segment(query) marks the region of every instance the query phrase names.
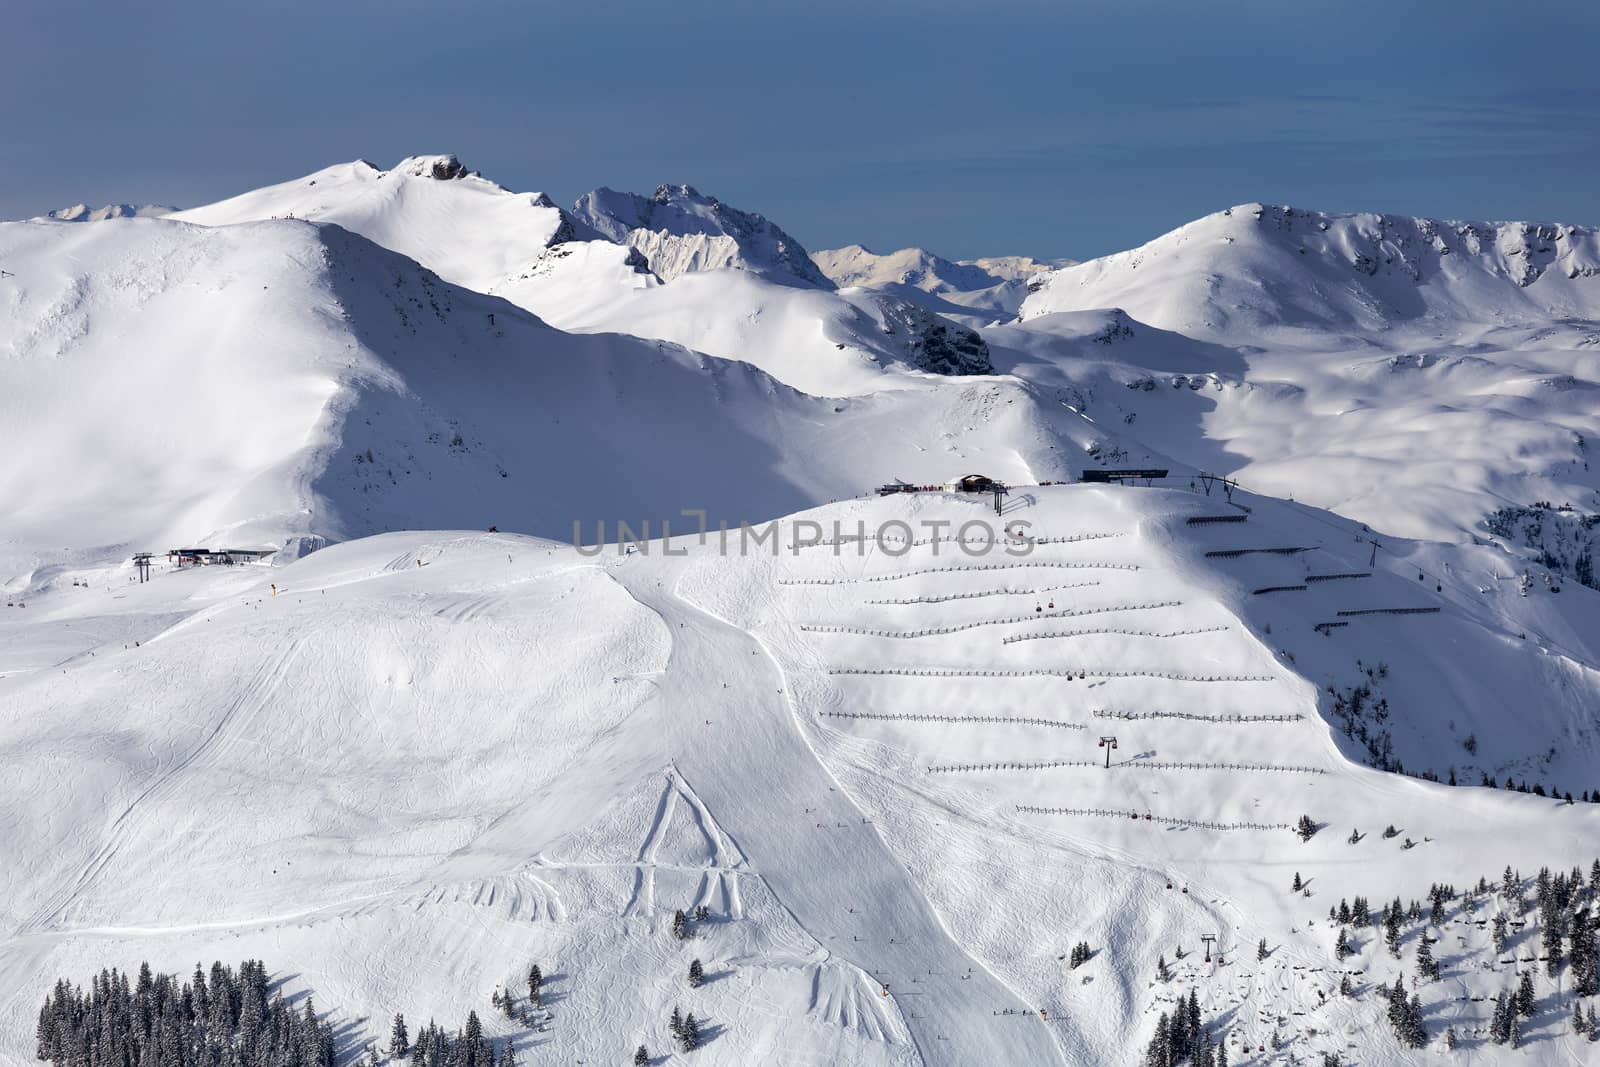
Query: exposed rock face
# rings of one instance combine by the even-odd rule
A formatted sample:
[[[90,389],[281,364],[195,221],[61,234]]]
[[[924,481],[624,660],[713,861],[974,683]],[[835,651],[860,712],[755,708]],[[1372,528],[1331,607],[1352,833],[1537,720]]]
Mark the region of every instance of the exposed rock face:
[[[994,372],[987,344],[975,330],[957,324],[916,305],[890,297],[879,296],[874,299],[882,311],[884,332],[904,335],[907,362],[921,370],[946,376],[982,375]]]
[[[831,289],[835,286],[813,263],[807,250],[789,234],[761,215],[736,209],[687,185],[660,185],[650,198],[601,187],[577,199],[573,212],[576,218],[612,240],[636,247],[648,258],[655,272],[665,281],[693,271],[733,268],[747,270],[785,284]]]
[[[414,176],[426,176],[443,182],[467,176],[470,172],[453,153],[436,156],[425,156],[413,157],[405,162],[409,164],[409,173]]]

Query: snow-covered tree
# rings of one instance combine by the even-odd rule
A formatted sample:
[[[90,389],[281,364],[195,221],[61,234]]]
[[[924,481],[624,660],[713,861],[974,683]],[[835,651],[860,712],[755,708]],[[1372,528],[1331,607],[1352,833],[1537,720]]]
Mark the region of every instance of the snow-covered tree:
[[[400,1060],[406,1057],[410,1049],[410,1045],[407,1027],[402,1013],[396,1013],[393,1020],[389,1045],[389,1054],[392,1059]]]
[[[1531,971],[1523,971],[1515,998],[1515,1009],[1517,1014],[1523,1017],[1531,1018],[1535,1012],[1536,998]]]

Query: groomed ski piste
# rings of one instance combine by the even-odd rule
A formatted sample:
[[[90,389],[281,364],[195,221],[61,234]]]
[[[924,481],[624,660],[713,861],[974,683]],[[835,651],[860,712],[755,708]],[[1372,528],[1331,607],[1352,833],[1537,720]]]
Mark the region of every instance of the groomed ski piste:
[[[332,546],[288,566],[167,570],[140,584],[125,565],[58,572],[3,617],[4,944],[0,944],[0,1059],[27,1061],[40,998],[58,976],[262,957],[285,993],[330,1010],[347,1055],[385,1039],[389,1012],[454,1024],[471,1009],[533,1062],[621,1063],[642,1043],[664,1062],[813,1064],[1140,1063],[1158,1015],[1192,990],[1233,1063],[1313,1062],[1326,1050],[1360,1064],[1439,1062],[1447,1026],[1474,1063],[1593,1062],[1593,1046],[1568,1029],[1569,995],[1540,969],[1534,923],[1494,890],[1407,925],[1397,960],[1376,925],[1349,930],[1355,954],[1338,961],[1329,910],[1343,898],[1426,900],[1432,883],[1497,887],[1500,870],[1587,869],[1600,836],[1600,806],[1472,786],[1480,772],[1462,740],[1499,754],[1495,771],[1577,791],[1592,776],[1592,673],[1568,633],[1597,633],[1585,603],[1548,597],[1544,638],[1506,628],[1502,589],[1479,592],[1471,549],[1450,550],[1454,581],[1417,581],[1415,561],[1371,553],[1358,524],[1268,498],[1137,487],[1015,488],[997,517],[984,498],[935,493],[843,502],[790,517],[758,544],[734,531],[587,550],[515,534],[397,532]],[[1393,754],[1410,772],[1457,773],[1458,787],[1363,766],[1366,749],[1339,728],[1330,692],[1365,684],[1388,705]],[[1440,981],[1417,984],[1431,1041],[1425,1051],[1397,1044],[1378,985],[1411,975],[1422,936],[1444,967]],[[1539,1000],[1516,1052],[1486,1040],[1492,998],[1532,968]],[[496,989],[517,988],[530,961],[546,973],[545,1011],[526,1027],[487,1007]],[[675,1006],[696,1013],[707,1041],[691,1054],[674,1052],[666,1022]],[[1500,910],[1521,922],[1505,955],[1493,948],[1487,923]],[[707,915],[676,940],[671,917],[703,905]],[[1004,541],[1006,525],[1040,541],[1027,550]],[[687,987],[689,960],[703,961],[707,982]],[[1083,940],[1093,955],[1076,968],[1066,957]],[[1190,523],[1228,511],[1245,522]]]

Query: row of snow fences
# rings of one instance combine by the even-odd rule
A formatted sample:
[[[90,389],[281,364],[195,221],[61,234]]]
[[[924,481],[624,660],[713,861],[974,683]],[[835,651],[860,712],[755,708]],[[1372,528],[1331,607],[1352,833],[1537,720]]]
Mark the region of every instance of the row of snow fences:
[[[1324,769],[1310,766],[1273,764],[1250,762],[1204,761],[1161,761],[1136,759],[1122,761],[1110,765],[1109,769],[1182,770],[1220,770],[1277,773],[1326,774]],[[1098,761],[1067,760],[1063,761],[1014,761],[979,763],[959,763],[928,766],[927,773],[941,773],[1010,770],[1028,771],[1072,767],[1100,768],[1102,764]]]
[[[1035,726],[1081,730],[1088,730],[1085,724],[1038,718],[1007,716],[965,716],[911,713],[882,713],[831,711],[822,711],[821,715],[827,717],[861,720],[912,721],[963,724],[994,724]]]
[[[1328,581],[1370,578],[1372,572],[1346,572],[1344,573],[1336,573],[1313,575],[1307,575],[1305,579],[1306,583],[1316,583]]]
[[[1140,569],[1139,564],[1125,563],[1098,563],[1055,561],[1026,561],[1022,562],[983,564],[955,565],[914,569],[893,574],[855,578],[791,578],[778,580],[778,585],[832,585],[892,581],[925,574],[978,572],[1030,568],[1117,570],[1136,571]]]
[[[1097,586],[1101,584],[1097,579],[1089,581],[1042,587],[1038,589],[1013,589],[1008,587],[992,590],[983,590],[970,592],[896,599],[866,600],[864,604],[875,606],[900,606],[937,604],[968,599],[982,598],[994,596],[1038,596],[1056,591]]]
[[[1098,635],[1109,635],[1132,636],[1152,638],[1166,638],[1196,635],[1213,632],[1227,631],[1229,626],[1215,626],[1163,632],[1138,630],[1123,628],[1104,628],[1063,631],[1028,633],[1002,638],[1002,644],[1010,644],[1023,641]]]
[[[1306,591],[1309,587],[1305,584],[1291,584],[1289,585],[1281,585],[1262,587],[1253,590],[1252,595],[1263,595],[1277,592],[1292,591]]]
[[[1350,626],[1349,621],[1328,621],[1318,623],[1314,625],[1314,630],[1326,636],[1330,633],[1332,629]]]
[[[994,546],[1027,543],[1035,545],[1050,544],[1067,544],[1108,539],[1126,536],[1126,532],[1096,532],[1054,537],[1033,537],[1012,541],[998,540],[991,538],[963,538],[959,536],[945,536],[908,539],[902,536],[886,534],[851,536],[822,541],[798,543],[795,548],[831,548],[877,542],[901,544],[917,547],[939,544],[956,544]]]
[[[1244,556],[1257,554],[1290,555],[1312,551],[1312,547],[1304,546],[1294,547],[1245,548],[1209,550],[1205,554],[1205,558],[1239,558]]]
[[[1111,809],[1086,808],[1044,807],[1028,805],[1016,805],[1015,809],[1018,813],[1052,815],[1077,815],[1119,818],[1191,828],[1219,830],[1293,830],[1293,826],[1287,823],[1219,822],[1159,816],[1148,813]]]
[[[1168,718],[1224,724],[1297,722],[1304,719],[1303,714],[1210,714],[1163,710],[1141,712],[1096,709],[1091,712],[1094,717],[1125,720],[1157,719]]]
[[[1036,677],[1103,678],[1108,679],[1144,677],[1187,682],[1270,682],[1275,679],[1269,675],[1195,675],[1147,670],[1117,671],[1063,669],[1046,668],[1009,670],[906,668],[871,668],[831,667],[827,673],[834,675],[925,677],[930,678],[979,677]]]
[[[1191,516],[1185,519],[1187,525],[1193,526],[1224,523],[1235,523],[1247,521],[1248,515],[1240,514],[1208,515]]]
[[[1442,609],[1437,606],[1416,607],[1378,608],[1342,610],[1336,612],[1337,616],[1348,617],[1379,615],[1405,615],[1439,613]]]
[[[997,619],[981,620],[949,626],[912,631],[898,631],[836,625],[800,624],[799,629],[808,632],[904,639],[946,635],[993,625],[1010,625],[1043,619],[1078,617],[1116,612],[1150,610],[1182,605],[1182,601],[1173,600],[1139,604],[1080,609],[1059,609]]]

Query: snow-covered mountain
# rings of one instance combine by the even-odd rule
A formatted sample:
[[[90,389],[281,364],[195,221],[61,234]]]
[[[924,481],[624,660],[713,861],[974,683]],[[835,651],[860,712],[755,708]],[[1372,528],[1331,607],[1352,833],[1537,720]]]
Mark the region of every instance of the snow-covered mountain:
[[[840,503],[786,521],[771,546],[742,553],[692,536],[598,557],[521,535],[396,533],[327,548],[289,567],[170,571],[131,585],[120,568],[63,568],[4,617],[0,791],[6,806],[0,981],[5,1056],[31,1053],[38,1002],[55,976],[151,966],[185,975],[197,959],[257,957],[339,1022],[343,1049],[384,1042],[390,1013],[458,1021],[475,1009],[489,1038],[592,1063],[673,1048],[666,1022],[675,1006],[716,1028],[695,1062],[732,1066],[783,1054],[847,1064],[1139,1064],[1159,1015],[1190,994],[1234,1063],[1272,1063],[1269,1046],[1381,1065],[1415,1062],[1386,1018],[1385,984],[1417,974],[1419,946],[1432,937],[1442,979],[1415,984],[1430,1047],[1442,1050],[1447,1027],[1483,1063],[1592,1062],[1592,1047],[1568,1028],[1573,976],[1521,964],[1541,951],[1534,871],[1562,873],[1568,917],[1591,890],[1587,866],[1600,841],[1600,806],[1551,799],[1593,768],[1592,669],[1549,641],[1523,638],[1511,613],[1600,634],[1597,601],[1471,588],[1481,557],[1457,552],[1443,592],[1386,563],[1368,573],[1357,528],[1278,501],[1134,487],[1031,487],[1007,513],[1041,541],[1025,556],[968,554],[924,535],[984,521],[986,503],[939,493]],[[1535,994],[1517,1052],[1489,1043],[1490,1000],[1528,969]],[[863,554],[835,537],[906,522],[924,543]],[[542,966],[544,1007],[522,1021],[528,964]],[[1365,767],[1371,747],[1438,782]],[[1480,774],[1539,788],[1544,796],[1477,787]],[[1370,902],[1370,920],[1326,914],[1358,896]],[[1392,952],[1376,913],[1400,898]],[[1495,915],[1521,923],[1496,942]],[[684,982],[695,958],[708,981]],[[489,1009],[510,990],[512,1013]]]
[[[334,223],[420,262],[448,281],[484,292],[538,258],[547,247],[567,241],[594,239],[595,235],[542,193],[513,193],[469,170],[453,155],[411,156],[387,171],[363,160],[332,166],[303,177],[174,214],[173,219],[212,227],[273,219],[294,219]]]
[[[361,160],[173,216],[210,227],[286,218],[332,222],[413,259],[454,283],[509,300],[567,331],[624,332],[754,364],[785,383],[816,395],[841,396],[870,392],[898,380],[897,369],[948,375],[984,374],[990,370],[986,345],[973,330],[883,291],[836,298],[797,242],[761,216],[730,207],[685,187],[663,187],[655,202],[600,190],[579,201],[577,218],[559,209],[543,193],[512,193],[466,169],[454,156],[416,156],[385,172]],[[664,229],[628,229],[619,219],[647,222]],[[660,281],[691,278],[664,291]]]
[[[1560,224],[1458,222],[1375,214],[1336,215],[1279,206],[1244,204],[1206,217],[1131,250],[1040,276],[1020,313],[1027,318],[1058,311],[1119,307],[1154,325],[1208,336],[1283,327],[1311,327],[1334,331],[1375,331],[1407,323],[1476,324],[1600,317],[1600,229]]]
[[[1600,868],[1600,591],[1591,588],[1600,485],[1588,454],[1600,430],[1600,278],[1593,230],[1234,208],[1119,255],[1042,273],[1022,259],[955,264],[917,251],[819,253],[831,279],[776,224],[675,186],[649,201],[599,190],[572,212],[479,178],[451,156],[422,156],[389,170],[353,163],[167,218],[0,223],[0,500],[0,1062],[71,1061],[122,1023],[67,1004],[57,978],[115,997],[106,968],[190,974],[196,960],[261,958],[293,1011],[322,1016],[343,1064],[385,1047],[392,1013],[474,1028],[528,1060],[844,1064],[872,1067],[1171,1063],[1160,1042],[1215,1040],[1240,1064],[1600,1063],[1584,1014],[1600,997],[1594,942]],[[247,1043],[250,1024],[133,979],[165,1042]],[[282,548],[259,565],[183,567],[167,548]],[[1158,486],[1062,484],[1124,468],[1167,469]],[[1000,497],[935,488],[976,472],[1009,485]],[[687,1053],[667,1023],[676,1009],[698,1017],[703,1045]],[[1515,1048],[1496,997],[1520,990]],[[148,583],[128,558],[155,552]]]
[[[811,260],[808,251],[796,240],[765,217],[732,207],[685,184],[662,184],[650,198],[601,187],[580,197],[572,209],[577,218],[613,241],[630,244],[645,255],[655,273],[667,282],[687,272],[731,268],[749,271],[786,284],[832,288],[832,284]]]
[[[90,208],[87,204],[79,203],[68,207],[52,210],[45,217],[54,220],[68,222],[88,222],[122,218],[147,218],[162,217],[173,213],[177,208],[159,205],[108,204],[98,208]]]
[[[8,268],[0,348],[6,355],[0,413],[35,461],[5,465],[0,492],[17,502],[0,541],[5,581],[49,562],[216,541],[258,546],[311,536],[340,539],[384,530],[498,524],[561,538],[583,517],[659,522],[692,505],[735,524],[854,494],[867,478],[937,481],[951,463],[1003,471],[1008,478],[1064,476],[1076,429],[1053,426],[1042,399],[1022,382],[984,380],[967,389],[942,389],[936,377],[908,377],[884,396],[860,402],[819,399],[783,385],[753,366],[615,333],[571,334],[551,328],[511,303],[446,283],[426,269],[341,228],[284,220],[211,227],[166,220],[135,220],[113,227],[0,223],[0,259]],[[970,357],[952,342],[929,359]],[[878,428],[892,424],[900,438],[885,443]]]
[[[813,261],[839,287],[862,287],[889,292],[976,327],[1014,316],[1029,292],[1026,281],[1039,273],[1070,265],[1070,260],[1041,261],[1019,256],[953,262],[919,248],[907,248],[882,256],[858,244],[812,254]]]
[[[1070,379],[1091,404],[1091,418],[1128,425],[1129,432],[1208,469],[1236,475],[1254,489],[1327,507],[1394,535],[1453,540],[1484,536],[1487,517],[1503,508],[1546,503],[1571,505],[1579,515],[1600,513],[1600,473],[1590,456],[1600,431],[1594,349],[1600,342],[1600,239],[1594,229],[1556,224],[1447,222],[1376,215],[1328,215],[1296,209],[1247,205],[1206,217],[1136,249],[1037,277],[1016,325],[984,331],[1001,364],[1038,381]],[[1081,317],[1102,317],[1105,308],[1121,308],[1130,328],[1087,348],[1075,342]],[[1092,369],[1109,361],[1121,368],[1101,377]]]

